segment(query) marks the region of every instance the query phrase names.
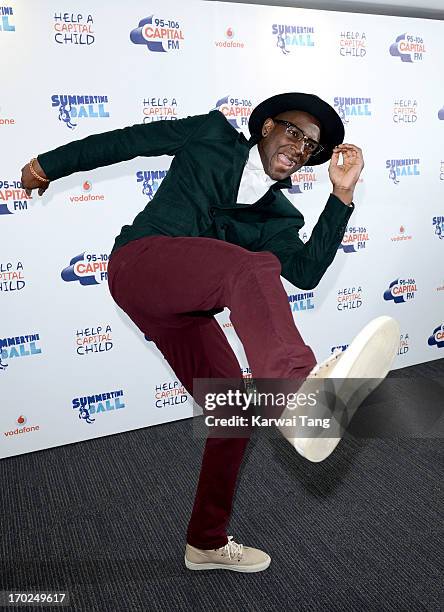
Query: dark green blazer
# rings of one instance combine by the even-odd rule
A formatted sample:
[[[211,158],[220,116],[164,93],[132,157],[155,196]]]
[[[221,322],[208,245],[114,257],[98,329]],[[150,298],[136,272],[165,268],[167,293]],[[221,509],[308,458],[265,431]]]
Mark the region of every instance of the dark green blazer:
[[[272,251],[281,262],[283,277],[301,289],[310,289],[315,287],[333,260],[354,207],[348,207],[331,193],[309,240],[304,244],[297,234],[304,224],[303,216],[280,190],[291,187],[291,178],[275,183],[262,198],[252,205],[237,204],[236,200],[243,171],[251,147],[257,143],[256,139],[247,140],[243,134],[236,131],[218,110],[209,113],[177,120],[169,120],[137,125],[86,137],[39,155],[37,159],[50,180],[141,156],[174,156],[169,170],[152,200],[136,217],[131,225],[125,225],[116,240],[112,252],[128,242],[145,236],[161,234],[171,236],[207,236],[233,243],[252,251]]]

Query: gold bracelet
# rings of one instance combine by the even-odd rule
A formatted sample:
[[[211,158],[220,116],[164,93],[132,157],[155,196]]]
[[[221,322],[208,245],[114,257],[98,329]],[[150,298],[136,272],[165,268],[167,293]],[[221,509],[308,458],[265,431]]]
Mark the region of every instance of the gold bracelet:
[[[51,182],[49,180],[49,179],[41,177],[41,176],[37,174],[32,165],[34,161],[37,161],[37,158],[32,158],[30,162],[29,163],[29,167],[31,172],[33,176],[42,182],[47,183]]]

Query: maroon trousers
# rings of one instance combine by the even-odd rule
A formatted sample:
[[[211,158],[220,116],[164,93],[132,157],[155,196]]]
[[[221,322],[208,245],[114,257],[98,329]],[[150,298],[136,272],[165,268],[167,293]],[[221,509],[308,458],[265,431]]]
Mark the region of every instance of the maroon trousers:
[[[108,274],[110,291],[115,301],[144,333],[152,339],[191,396],[193,392],[193,378],[240,378],[240,366],[220,326],[213,316],[205,316],[204,312],[227,306],[230,311],[230,319],[243,345],[254,378],[305,378],[316,363],[312,350],[304,343],[295,325],[286,293],[280,279],[281,263],[271,252],[252,252],[230,243],[210,238],[151,236],[129,242],[114,253],[109,263]],[[187,533],[187,543],[201,549],[214,549],[225,545],[228,541],[226,531],[230,517],[237,476],[249,438],[215,438],[207,437],[195,501]]]

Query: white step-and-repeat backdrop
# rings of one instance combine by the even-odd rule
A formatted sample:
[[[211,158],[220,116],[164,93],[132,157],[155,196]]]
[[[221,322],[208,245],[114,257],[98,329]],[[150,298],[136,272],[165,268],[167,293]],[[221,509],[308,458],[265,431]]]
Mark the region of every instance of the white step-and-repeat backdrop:
[[[401,333],[396,369],[444,357],[444,273],[441,263],[444,250],[444,82],[441,76],[444,63],[444,22],[429,20],[211,2],[107,2],[38,0],[0,4],[0,56],[2,80],[0,100],[1,171],[0,176],[0,336],[1,458],[187,417],[193,412],[191,400],[157,349],[113,302],[107,287],[107,259],[116,236],[152,198],[168,170],[171,157],[141,158],[53,182],[44,197],[27,198],[20,185],[20,169],[32,156],[78,138],[140,122],[169,121],[218,108],[237,129],[245,131],[251,110],[264,98],[284,91],[314,92],[336,107],[345,124],[346,139],[364,150],[365,167],[355,195],[356,209],[334,262],[315,291],[302,291],[284,281],[296,324],[321,361],[336,347],[346,347],[362,326],[375,316],[386,314],[400,321]],[[326,165],[304,168],[295,174],[288,198],[306,215],[301,237],[306,240],[331,191]],[[249,376],[247,360],[226,311],[217,317],[239,359],[244,376]]]

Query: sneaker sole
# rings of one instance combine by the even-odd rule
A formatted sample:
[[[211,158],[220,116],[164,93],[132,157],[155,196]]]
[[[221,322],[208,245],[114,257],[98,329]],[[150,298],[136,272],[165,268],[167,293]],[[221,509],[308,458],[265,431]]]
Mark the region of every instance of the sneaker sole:
[[[268,568],[271,562],[271,558],[267,559],[265,562],[251,566],[245,566],[233,565],[210,563],[194,563],[189,561],[185,555],[185,564],[188,569],[193,570],[212,570],[221,569],[248,573],[259,572],[264,570]]]
[[[388,373],[399,346],[400,329],[396,320],[387,316],[381,316],[368,323],[354,339],[331,372],[326,378],[340,379],[369,379],[368,384],[362,385],[358,392],[353,393],[353,403],[350,403],[349,391],[344,391],[344,383],[337,391],[337,396],[347,407],[348,420],[350,421],[357,409],[363,402],[381,383]],[[336,438],[287,438],[299,453],[311,462],[320,462],[324,460],[333,452],[340,441],[341,437]]]

